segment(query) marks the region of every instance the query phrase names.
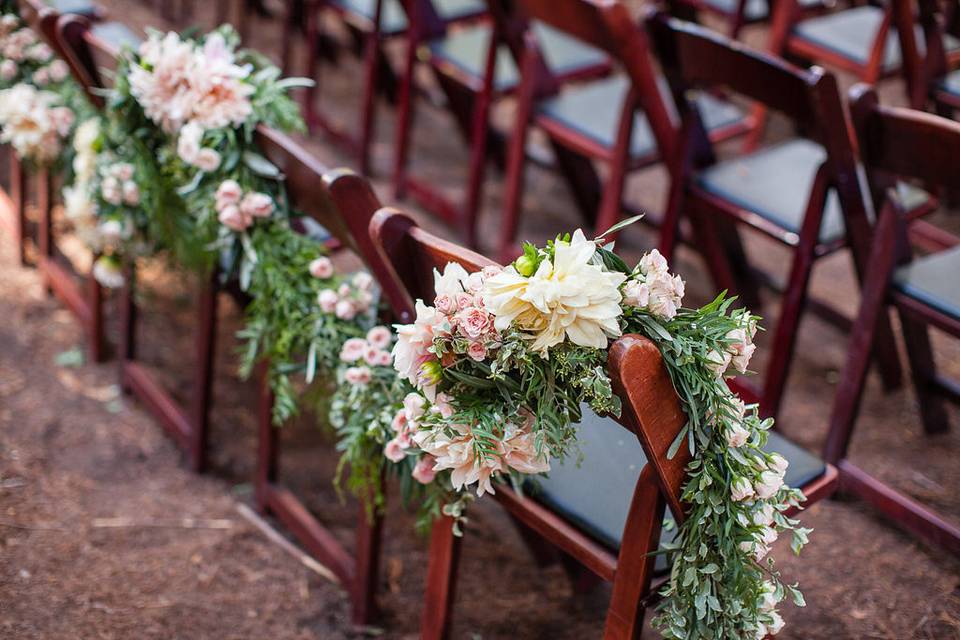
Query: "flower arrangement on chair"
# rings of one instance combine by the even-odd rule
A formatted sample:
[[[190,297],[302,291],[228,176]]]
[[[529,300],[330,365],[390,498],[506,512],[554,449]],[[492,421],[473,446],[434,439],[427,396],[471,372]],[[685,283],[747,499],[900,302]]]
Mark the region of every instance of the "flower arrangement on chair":
[[[640,333],[657,343],[689,420],[671,447],[671,457],[684,446],[693,454],[682,499],[690,510],[674,541],[665,547],[674,562],[656,624],[668,638],[689,638],[689,614],[710,637],[754,638],[778,632],[783,623],[775,607],[789,591],[798,605],[804,602],[797,588],[782,583],[768,550],[781,531],[793,531],[793,549],[799,553],[810,531],[783,513],[805,500],[801,491],[784,486],[785,458],[762,450],[773,420],[761,420],[756,405],[747,406],[726,386],[726,373],[747,372],[759,319],[721,295],[700,310],[683,308],[684,283],[655,249],[630,269],[601,237],[590,241],[578,230],[538,247],[526,244],[523,255],[511,265],[469,273],[455,262],[434,273],[436,298],[429,303],[417,300],[415,322],[397,327],[394,355],[395,381],[379,365],[338,392],[333,421],[340,429],[343,463],[355,469],[348,484],[361,495],[375,491],[383,468],[399,473],[405,498],[419,494],[424,524],[441,513],[460,520],[473,497],[496,492],[497,482],[507,482],[521,492],[528,477],[549,472],[552,463],[575,454],[583,402],[598,414],[620,414],[619,398],[613,393],[605,367],[609,343],[625,333]],[[345,364],[351,364],[363,350],[359,344],[343,346]]]

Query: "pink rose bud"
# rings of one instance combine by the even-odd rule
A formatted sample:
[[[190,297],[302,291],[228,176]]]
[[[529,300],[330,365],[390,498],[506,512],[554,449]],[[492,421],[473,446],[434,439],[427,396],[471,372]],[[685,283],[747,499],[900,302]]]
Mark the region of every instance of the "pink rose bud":
[[[373,285],[373,277],[368,273],[362,271],[355,274],[352,279],[352,284],[357,288],[364,291],[367,291],[371,289]]]
[[[390,352],[385,350],[378,351],[378,357],[376,365],[386,367],[392,366],[393,362],[392,356]]]
[[[407,430],[408,426],[408,418],[405,410],[400,410],[395,415],[391,424],[393,431],[399,434]]]
[[[435,461],[433,457],[425,453],[418,461],[411,475],[416,480],[422,484],[430,484],[434,479],[437,473],[434,471]]]
[[[371,372],[366,366],[361,366],[359,367],[350,367],[345,372],[345,377],[348,382],[352,384],[365,384],[369,382],[371,378]]]
[[[334,271],[333,265],[330,259],[326,257],[321,257],[312,261],[309,266],[310,274],[314,277],[320,279],[328,279],[333,275]]]
[[[244,231],[249,225],[248,219],[242,213],[236,205],[229,205],[219,213],[218,218],[219,222],[225,226],[235,231]]]
[[[240,185],[234,180],[225,180],[218,187],[216,193],[216,207],[218,211],[222,210],[225,206],[239,203],[243,193]]]
[[[364,355],[364,360],[371,366],[377,366],[380,360],[380,356],[381,350],[371,346],[365,350]]]
[[[241,202],[240,206],[243,211],[249,215],[256,217],[265,218],[270,216],[274,210],[274,204],[273,199],[268,195],[263,193],[255,192],[246,194]]]
[[[324,289],[319,292],[318,297],[318,303],[324,313],[334,313],[339,299],[336,292],[330,289]]]
[[[397,437],[385,444],[384,455],[393,462],[397,463],[403,460],[405,456],[405,448],[402,443]]]
[[[134,171],[132,164],[128,163],[117,163],[110,168],[110,173],[121,181],[127,181],[132,180]]]
[[[54,60],[49,66],[49,71],[51,79],[55,82],[62,82],[67,78],[70,72],[68,65],[63,60]]]
[[[340,297],[347,297],[351,295],[352,291],[350,285],[343,283],[338,287],[337,292]]]

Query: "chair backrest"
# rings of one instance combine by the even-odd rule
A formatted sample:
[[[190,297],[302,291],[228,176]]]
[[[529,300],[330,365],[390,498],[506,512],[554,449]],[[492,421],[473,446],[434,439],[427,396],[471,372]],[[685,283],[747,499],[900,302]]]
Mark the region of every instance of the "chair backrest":
[[[662,493],[678,521],[682,521],[684,514],[680,500],[689,454],[685,446],[671,459],[666,456],[669,448],[687,421],[658,348],[649,340],[639,336],[624,336],[613,345],[608,358],[609,370],[615,392],[622,398],[623,410],[619,423],[637,435],[659,482]],[[420,228],[409,216],[394,208],[383,208],[375,214],[370,223],[370,236],[382,260],[386,263],[383,269],[406,288],[410,305],[407,310],[407,323],[414,319],[412,300],[417,298],[432,302],[434,296],[433,269],[441,270],[450,262],[457,262],[470,273],[496,263],[481,255],[440,238]]]
[[[872,184],[881,182],[884,189],[892,187],[894,178],[916,179],[929,186],[955,188],[960,182],[960,125],[955,121],[918,110],[880,105],[875,90],[866,84],[857,84],[850,91],[851,114],[860,150],[860,157]]]
[[[847,111],[842,101],[835,76],[818,67],[802,69],[774,56],[758,51],[703,27],[675,19],[661,11],[649,15],[647,24],[686,130],[698,144],[708,139],[695,103],[687,97],[691,89],[718,87],[754,101],[760,109],[770,108],[789,118],[803,134],[820,144],[826,152],[823,168],[827,184],[814,186],[836,188],[859,265],[870,217],[859,178],[855,147],[851,137]]]
[[[57,39],[62,50],[63,58],[67,63],[75,80],[79,83],[93,104],[99,108],[104,108],[104,97],[99,93],[106,86],[100,72],[100,68],[115,69],[120,51],[94,34],[91,29],[92,23],[87,17],[67,14],[59,17],[56,25]]]
[[[518,32],[525,30],[529,20],[534,19],[572,36],[608,54],[612,60],[622,66],[624,73],[630,78],[633,90],[632,98],[647,117],[663,158],[671,158],[675,143],[674,126],[668,108],[662,99],[648,37],[644,28],[635,21],[623,3],[604,0],[566,0],[559,2],[552,0],[488,0],[492,14],[519,64],[522,57]],[[526,47],[532,46],[533,38],[527,38]]]

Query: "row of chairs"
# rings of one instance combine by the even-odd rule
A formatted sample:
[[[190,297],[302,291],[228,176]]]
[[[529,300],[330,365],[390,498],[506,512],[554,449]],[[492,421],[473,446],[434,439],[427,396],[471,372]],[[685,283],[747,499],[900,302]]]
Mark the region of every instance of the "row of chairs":
[[[608,508],[623,525],[620,532],[594,517],[594,525],[611,532],[610,540],[596,534],[588,514],[572,513],[591,505],[564,491],[562,474],[556,474],[537,497],[522,497],[502,487],[497,498],[539,546],[571,556],[599,577],[615,583],[604,637],[625,639],[639,633],[654,576],[654,558],[648,554],[657,548],[666,504],[678,520],[683,518],[680,496],[687,459],[682,455],[669,460],[665,452],[685,421],[667,372],[654,345],[642,337],[628,335],[614,346],[610,359],[611,374],[627,408],[621,424],[639,437],[635,444],[618,451],[619,475],[599,475],[600,461],[594,458],[594,471],[568,469],[564,472],[595,475],[593,488],[610,496]],[[294,143],[277,133],[264,129],[258,132],[261,149],[287,176],[287,189],[293,203],[331,233],[342,247],[354,250],[377,277],[396,319],[403,321],[411,319],[414,297],[430,297],[428,273],[452,259],[473,270],[491,261],[423,231],[398,210],[382,209],[365,180],[352,173],[327,171]],[[354,621],[368,622],[373,613],[381,522],[368,521],[363,510],[358,514],[356,552],[350,555],[277,479],[279,455],[277,431],[270,422],[270,389],[263,380],[256,493],[260,509],[274,514],[347,586],[352,598]],[[459,538],[452,536],[451,520],[444,518],[433,529],[421,635],[425,638],[444,637],[449,629]],[[57,23],[62,48],[82,83],[100,77],[98,65],[108,65],[116,50],[98,38],[86,19],[64,15]],[[804,487],[812,501],[829,494],[836,482],[836,471],[776,436],[776,448],[792,460],[791,484]],[[593,417],[585,427],[585,443],[595,446],[622,439],[613,420]],[[141,396],[156,414],[163,415],[160,399],[149,400],[131,379],[130,364],[123,362],[125,387]],[[208,349],[198,339],[196,357],[209,382]],[[201,337],[215,320],[203,306],[197,310]],[[193,446],[178,429],[172,429],[176,441],[189,450]],[[134,309],[130,295],[124,295],[122,307],[127,315]],[[623,477],[624,469],[643,467],[644,471]],[[101,84],[85,84],[94,96]],[[125,334],[131,328],[129,320],[123,321]],[[123,348],[125,362],[132,345]],[[565,501],[566,509],[554,506]]]
[[[877,290],[863,307],[857,323],[870,329],[880,325],[882,303],[890,298],[915,313],[925,305],[937,311],[937,326],[956,329],[958,298],[943,270],[957,267],[957,251],[944,251],[917,262],[924,268],[903,267],[892,280],[887,277],[905,254],[879,251],[880,244],[902,247],[909,212],[876,177],[880,173],[919,179],[929,186],[956,184],[949,160],[958,147],[950,145],[958,138],[956,125],[928,115],[879,107],[870,93],[856,96],[855,111],[862,160],[868,167],[877,205],[885,203],[876,232],[885,244],[875,239],[863,204],[864,272],[876,276],[867,282],[867,292]],[[681,130],[692,138],[705,139],[696,104],[686,101],[687,89],[720,85],[795,116],[809,131],[815,124],[829,130],[830,119],[844,121],[844,113],[832,76],[800,70],[697,28],[660,15],[646,23],[649,35],[661,54],[665,74],[677,100]],[[357,247],[382,284],[407,279],[405,286],[383,286],[399,321],[410,318],[410,298],[429,294],[419,289],[417,272],[404,276],[402,270],[414,264],[426,269],[432,258],[406,256],[392,267],[382,254],[409,250],[418,244],[396,239],[410,237],[442,247],[445,256],[458,255],[450,245],[433,239],[396,216],[381,215],[369,234],[364,223],[380,205],[364,181],[356,176],[326,173],[306,153],[278,135],[262,131],[261,143],[271,157],[290,176],[302,175],[301,182],[291,188],[305,211],[317,217],[345,247]],[[635,549],[633,540],[655,544],[659,519],[650,519],[647,501],[627,520],[633,483],[619,479],[605,495],[624,497],[619,503],[611,497],[607,513],[581,513],[561,507],[571,484],[558,472],[551,477],[556,497],[551,503],[550,484],[536,502],[522,498],[516,515],[527,526],[546,530],[545,538],[585,563],[601,577],[636,576],[640,582],[625,577],[614,589],[615,602],[633,612],[633,619],[619,611],[615,620],[637,620],[643,600],[633,597],[650,586],[643,579],[653,570],[639,558],[651,548]],[[269,408],[262,411],[257,493],[260,508],[276,513],[312,553],[329,565],[351,590],[356,620],[368,619],[372,611],[380,523],[359,518],[357,556],[346,553],[322,526],[276,478],[278,456],[276,431],[269,423]],[[957,553],[957,530],[911,501],[897,503],[889,488],[880,486],[845,458],[857,402],[844,409],[844,403],[859,396],[872,342],[867,331],[853,334],[860,347],[851,351],[850,372],[844,376],[827,454],[828,461],[837,463],[846,486],[866,494],[872,488],[878,504],[887,505],[911,529]],[[440,522],[436,530],[431,552],[429,620],[423,620],[426,637],[438,637],[448,625],[456,562],[456,542]],[[97,34],[98,29],[82,18],[66,17],[57,20],[57,34],[78,77],[93,89],[99,66],[107,66],[116,48]],[[822,210],[828,187],[836,189],[838,198],[849,197],[853,144],[844,145],[845,135],[839,135],[840,142],[817,138],[827,151],[812,179],[814,196]],[[195,389],[202,390],[192,412],[180,411],[177,440],[193,452],[194,461],[203,458],[212,369],[200,364]],[[614,6],[577,0],[571,13],[582,25],[600,25],[609,30],[606,42],[625,47],[634,45],[636,29],[625,30]],[[214,335],[216,317],[210,313],[217,300],[211,291],[199,306],[197,363],[210,362],[213,343],[200,337]],[[918,392],[933,394],[941,382],[916,359],[931,355],[913,341],[910,350]],[[825,486],[813,492],[814,497],[831,490],[830,468],[818,462],[799,465],[795,451],[793,469],[806,469],[811,478],[791,478],[794,485],[805,485],[804,480],[820,480]],[[657,461],[656,441],[671,429],[659,422],[644,444],[648,460]],[[170,404],[162,395],[139,392],[149,408],[161,414]],[[689,203],[708,199],[686,184],[682,211],[692,216],[707,215],[690,211]],[[585,437],[603,433],[602,423],[583,425]],[[807,242],[817,237],[818,222],[805,224]],[[717,247],[718,265],[727,262],[727,247]],[[483,264],[475,254],[466,254],[465,265]],[[671,498],[668,491],[664,498],[671,507],[678,507],[678,492]],[[136,349],[123,346],[124,361],[130,361]],[[126,363],[126,388],[136,391]],[[677,467],[673,486],[680,487],[682,467]],[[614,569],[617,556],[631,571]],[[325,176],[326,191],[317,189],[318,177]],[[632,535],[621,537],[625,521]],[[649,470],[645,479],[648,483],[658,471]],[[934,141],[943,156],[930,151]],[[264,406],[269,407],[269,393],[264,391]],[[620,521],[609,516],[620,508]],[[578,510],[592,503],[581,499]],[[336,232],[346,225],[353,233]],[[619,542],[630,539],[629,549]],[[895,283],[888,296],[887,283]],[[122,308],[135,310],[131,302]],[[621,637],[614,629],[609,637]],[[603,469],[585,470],[601,474]],[[621,42],[611,36],[621,34]]]

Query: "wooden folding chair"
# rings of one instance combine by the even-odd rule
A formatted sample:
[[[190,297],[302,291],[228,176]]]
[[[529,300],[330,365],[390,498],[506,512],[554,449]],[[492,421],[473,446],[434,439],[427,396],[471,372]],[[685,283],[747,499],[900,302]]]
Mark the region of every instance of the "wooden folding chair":
[[[908,33],[908,38],[901,37],[901,47],[906,51],[914,51],[913,55],[903,56],[908,60],[914,60],[917,68],[907,75],[910,85],[910,103],[913,108],[926,109],[931,106],[940,115],[951,118],[960,107],[960,67],[956,56],[951,60],[944,45],[948,38],[960,39],[960,3],[956,0],[917,0],[917,20],[922,30],[923,42],[933,43],[922,53],[918,50],[916,38],[901,27],[914,21],[913,2],[900,0],[895,8],[894,21],[902,33]]]
[[[378,91],[389,91],[396,86],[395,74],[382,48],[387,41],[406,36],[418,30],[404,9],[405,0],[304,0],[303,6],[306,36],[306,76],[317,82],[305,92],[305,112],[309,127],[318,127],[333,140],[357,155],[360,173],[368,174],[370,170],[370,147],[374,136],[376,97]],[[339,17],[350,33],[357,53],[363,62],[361,105],[359,111],[359,131],[355,134],[336,124],[319,107],[318,101],[322,95],[318,52],[320,45],[329,42],[322,30],[322,18],[328,12]],[[422,20],[436,20],[441,29],[455,22],[475,20],[486,12],[482,0],[411,0],[415,2],[423,1],[430,11]],[[288,64],[293,36],[298,26],[287,15],[283,59]],[[293,4],[288,3],[288,11],[293,11]]]
[[[943,231],[941,250],[922,257],[913,257],[907,231],[909,216],[892,186],[895,178],[911,178],[933,185],[954,186],[960,183],[960,124],[925,112],[880,106],[875,91],[860,84],[850,91],[852,114],[862,159],[880,214],[873,232],[873,241],[865,276],[861,305],[850,340],[847,362],[839,382],[824,457],[839,467],[842,489],[855,493],[910,532],[928,542],[960,556],[960,528],[869,474],[847,457],[864,385],[871,346],[879,337],[877,327],[890,305],[898,310],[922,420],[927,433],[940,433],[949,428],[944,397],[960,403],[960,384],[937,374],[927,328],[932,326],[960,338],[960,239]]]
[[[851,73],[864,82],[875,83],[881,78],[912,70],[917,61],[909,58],[916,52],[902,50],[895,17],[900,2],[910,5],[909,15],[913,16],[911,0],[893,0],[889,2],[860,4],[842,10],[805,18],[801,14],[800,0],[776,0],[769,38],[771,52],[791,60],[822,64]],[[960,40],[948,34],[940,44],[952,61],[960,60]],[[914,20],[909,20],[920,51],[919,55],[923,55],[923,32]]]
[[[521,76],[513,134],[508,147],[506,184],[499,247],[501,261],[510,261],[518,254],[515,238],[521,212],[524,174],[529,127],[533,123],[549,137],[553,144],[582,159],[583,172],[589,171],[597,182],[592,166],[594,160],[610,165],[599,203],[594,203],[590,218],[599,233],[614,225],[624,209],[623,188],[628,173],[664,160],[669,164],[674,160],[677,134],[676,112],[666,85],[656,71],[645,32],[635,24],[623,3],[599,3],[592,0],[571,0],[560,7],[550,0],[520,0],[518,4],[526,15],[574,36],[602,51],[622,67],[623,73],[565,88],[547,71],[543,52],[530,33],[514,49],[523,48],[519,63]],[[750,130],[753,120],[737,107],[705,92],[697,96],[711,140],[720,141]],[[668,260],[672,254],[674,222],[647,215],[644,222],[664,228],[669,237],[663,245]]]
[[[39,216],[37,228],[37,264],[47,290],[53,293],[79,320],[86,334],[88,355],[93,362],[101,362],[105,356],[102,313],[102,288],[90,274],[77,274],[67,258],[59,251],[54,233],[52,212],[56,179],[45,167],[33,175]],[[40,0],[20,0],[19,6],[21,17],[55,53],[62,60],[66,55],[57,33],[57,23],[61,15],[56,8]],[[12,194],[13,206],[19,210],[20,229],[25,228],[24,211],[27,176],[20,162],[13,157]],[[97,6],[87,2],[60,2],[56,5],[71,10],[76,15],[99,16],[102,12]],[[23,249],[23,240],[21,235],[21,252]]]
[[[500,484],[494,497],[510,515],[600,578],[613,583],[613,596],[606,616],[605,639],[639,637],[656,559],[649,554],[658,549],[665,504],[680,523],[685,513],[680,498],[689,456],[685,449],[669,460],[666,453],[686,420],[657,347],[645,338],[636,335],[622,337],[611,349],[608,364],[615,391],[624,402],[622,419],[601,418],[587,411],[578,432],[585,459],[580,467],[572,463],[554,466],[548,478],[541,479],[539,489],[523,497]],[[489,259],[423,231],[408,217],[393,209],[383,209],[372,218],[370,234],[396,278],[406,285],[409,298],[433,299],[431,271],[456,261],[470,271],[492,264]],[[432,528],[426,594],[421,623],[421,640],[449,637],[461,539],[452,534],[452,520],[444,516]],[[811,503],[828,495],[835,488],[836,470],[773,433],[768,446],[790,460],[787,483],[803,489]],[[633,432],[639,440],[624,437],[623,428]]]
[[[489,152],[502,157],[502,145],[491,135],[490,110],[495,100],[515,93],[519,87],[520,75],[512,49],[528,22],[521,17],[512,15],[496,20],[497,25],[479,24],[451,31],[443,29],[432,19],[422,19],[429,13],[429,2],[414,0],[412,11],[419,16],[414,22],[420,30],[409,39],[402,87],[401,85],[393,182],[397,198],[412,196],[424,207],[460,230],[469,246],[475,246],[484,175]],[[435,185],[435,179],[411,175],[409,154],[414,130],[413,124],[417,102],[415,98],[414,72],[417,60],[422,60],[429,68],[444,94],[447,109],[453,117],[469,148],[469,162],[465,194],[461,202],[455,202]],[[569,82],[608,74],[611,65],[605,54],[570,35],[541,22],[533,22],[530,27],[543,51],[544,64],[541,71],[555,82]],[[580,182],[580,172],[592,170],[584,159],[571,158],[564,148],[554,145],[556,161],[580,194],[585,188]],[[495,12],[499,10],[499,2],[490,2]]]
[[[647,24],[681,114],[685,168],[674,180],[672,206],[689,216],[719,288],[735,292],[743,289],[726,263],[726,254],[713,238],[718,215],[760,232],[791,249],[792,257],[763,388],[758,397],[764,416],[778,415],[797,336],[799,320],[808,303],[808,284],[815,260],[850,246],[857,273],[862,275],[868,249],[870,224],[867,204],[858,179],[854,148],[848,133],[846,116],[834,76],[819,69],[804,70],[692,24],[673,19],[661,13],[651,17]],[[706,140],[698,107],[686,98],[688,91],[716,85],[780,113],[806,134],[719,162]],[[888,324],[883,324],[877,351],[887,386],[899,384],[899,364]],[[849,319],[821,302],[814,309],[841,326],[849,326]]]
[[[689,21],[698,22],[699,14],[713,15],[725,21],[729,37],[737,39],[743,27],[769,20],[772,14],[771,6],[776,4],[778,0],[672,0],[671,15]],[[832,3],[821,0],[799,0],[798,7],[803,16],[816,15],[824,12]]]

